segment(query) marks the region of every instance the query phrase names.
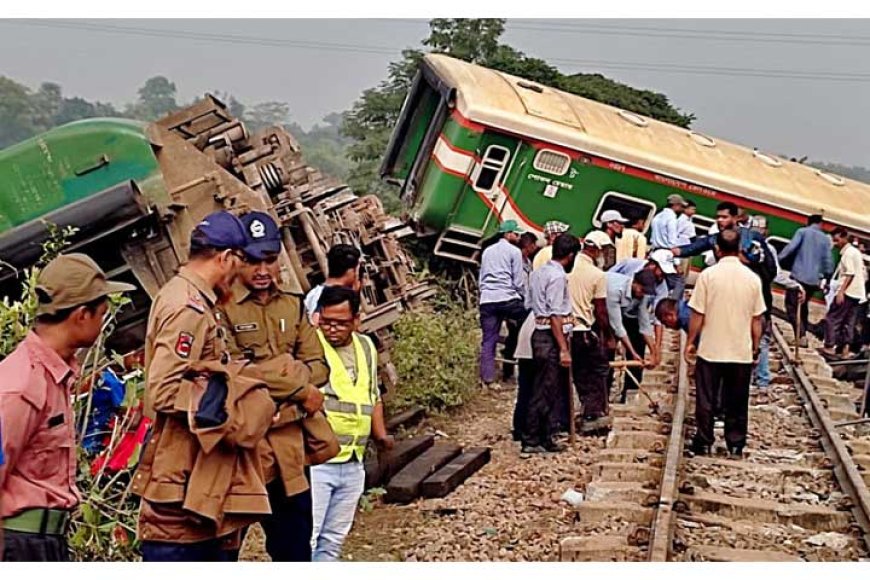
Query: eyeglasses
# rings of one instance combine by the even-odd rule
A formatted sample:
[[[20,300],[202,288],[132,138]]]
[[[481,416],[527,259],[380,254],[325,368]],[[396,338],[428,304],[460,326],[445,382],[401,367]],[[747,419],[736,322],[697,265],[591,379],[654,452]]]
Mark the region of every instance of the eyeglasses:
[[[319,326],[323,328],[332,327],[339,329],[345,329],[351,327],[354,321],[353,319],[334,319],[324,318],[320,317]]]

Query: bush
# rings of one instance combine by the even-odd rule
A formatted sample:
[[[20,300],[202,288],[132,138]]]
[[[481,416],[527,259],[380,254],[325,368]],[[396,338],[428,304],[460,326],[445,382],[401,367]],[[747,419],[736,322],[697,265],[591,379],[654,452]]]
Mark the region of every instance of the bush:
[[[399,379],[397,388],[388,403],[392,410],[401,409],[414,405],[420,405],[432,411],[448,410],[461,405],[468,401],[477,383],[478,359],[480,336],[476,312],[447,305],[442,301],[436,301],[441,307],[428,312],[405,312],[394,327],[394,341],[391,354]]]

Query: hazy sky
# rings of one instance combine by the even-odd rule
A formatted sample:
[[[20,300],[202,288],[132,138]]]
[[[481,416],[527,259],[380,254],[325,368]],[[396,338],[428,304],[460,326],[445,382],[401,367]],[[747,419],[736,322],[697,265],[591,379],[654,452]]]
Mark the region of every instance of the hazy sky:
[[[698,115],[694,129],[761,150],[870,167],[870,20],[509,20],[503,41],[529,54],[549,60],[564,72],[599,72],[624,83],[665,93],[677,107]],[[66,95],[121,104],[134,100],[137,89],[147,77],[164,74],[176,83],[183,101],[210,90],[228,91],[247,104],[270,100],[288,101],[294,118],[307,126],[331,112],[347,109],[364,89],[374,86],[385,77],[388,63],[399,58],[402,48],[418,46],[429,30],[424,20],[271,20],[72,20],[75,29],[24,23],[0,19],[0,73],[35,87],[48,80],[61,84]],[[110,27],[133,28],[136,32],[105,32]]]

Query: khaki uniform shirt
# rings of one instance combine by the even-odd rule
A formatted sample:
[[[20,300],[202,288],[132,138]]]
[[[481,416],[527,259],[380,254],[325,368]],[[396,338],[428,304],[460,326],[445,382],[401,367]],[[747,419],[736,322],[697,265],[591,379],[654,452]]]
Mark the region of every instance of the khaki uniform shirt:
[[[753,317],[762,315],[766,310],[759,277],[741,263],[737,257],[730,256],[722,259],[715,265],[704,270],[699,276],[688,307],[705,316],[700,335],[700,343],[697,353],[700,358],[713,362],[750,364],[753,360],[751,326]]]
[[[302,297],[284,288],[274,289],[263,303],[256,294],[239,282],[232,289],[232,299],[219,307],[227,330],[229,349],[234,359],[243,357],[261,366],[280,357],[291,357],[307,367],[307,373],[299,373],[300,381],[271,380],[273,369],[264,369],[263,374],[273,398],[278,401],[302,401],[307,395],[307,390],[321,386],[328,381],[329,371],[325,361],[322,347],[305,313]],[[300,410],[298,420],[271,430],[261,456],[267,482],[281,475],[288,496],[303,492],[309,487],[304,474],[305,456],[303,429],[301,422],[303,415]],[[274,448],[275,445],[283,447],[278,454]]]
[[[581,252],[576,257],[572,271],[568,276],[568,287],[572,308],[572,313],[576,320],[575,330],[590,330],[595,321],[593,299],[607,299],[607,289],[606,274],[594,264],[589,256]]]
[[[624,228],[622,235],[615,243],[616,249],[616,262],[618,263],[627,258],[645,258],[647,250],[647,241],[644,234],[632,228]]]
[[[186,439],[193,440],[186,413],[180,413],[175,401],[189,401],[192,382],[181,380],[193,360],[213,361],[229,360],[225,332],[219,321],[215,308],[216,298],[214,291],[203,279],[186,267],[182,267],[177,275],[163,286],[152,303],[147,328],[145,347],[145,414],[156,421],[148,445],[159,445],[168,449],[193,447]],[[155,539],[166,541],[194,542],[214,538],[217,532],[214,526],[182,509],[180,504],[155,504],[143,499],[139,522],[140,538],[144,540]],[[172,441],[160,441],[165,438],[179,438],[178,446]]]

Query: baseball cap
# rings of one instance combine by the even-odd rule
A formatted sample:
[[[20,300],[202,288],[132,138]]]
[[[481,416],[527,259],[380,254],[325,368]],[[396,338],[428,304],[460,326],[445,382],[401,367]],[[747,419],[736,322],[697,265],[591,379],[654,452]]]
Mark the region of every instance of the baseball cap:
[[[649,260],[654,261],[661,269],[666,274],[675,274],[676,270],[674,262],[674,255],[670,250],[664,249],[658,249],[651,252],[649,256]]]
[[[268,213],[255,211],[248,213],[240,218],[247,236],[247,243],[242,250],[248,257],[258,260],[264,260],[269,254],[273,255],[281,252],[281,234],[278,225]]]
[[[687,205],[685,198],[679,194],[672,194],[667,197],[667,204],[670,205],[676,204]]]
[[[513,233],[522,234],[523,230],[519,226],[516,220],[506,220],[500,224],[498,231],[500,233]]]
[[[226,211],[217,211],[206,216],[195,228],[191,234],[191,247],[204,248],[212,248],[220,250],[233,249],[242,249],[247,243],[248,239],[244,225],[236,216]]]
[[[615,221],[627,224],[628,220],[624,218],[618,210],[606,210],[601,214],[600,219],[601,222],[604,223]]]
[[[135,286],[125,283],[108,281],[104,272],[89,256],[78,253],[60,255],[43,268],[38,276],[36,289],[39,300],[37,316],[55,314],[62,310],[79,306],[108,295],[136,290]]]
[[[600,230],[592,230],[584,237],[584,243],[600,249],[613,244],[613,242],[609,236],[604,232]]]
[[[642,286],[644,295],[651,296],[656,294],[656,288],[657,284],[654,273],[649,270],[643,269],[634,276],[634,282],[638,283]]]
[[[545,223],[544,228],[544,234],[548,236],[551,235],[556,235],[567,232],[569,229],[569,225],[559,221],[552,220]]]

